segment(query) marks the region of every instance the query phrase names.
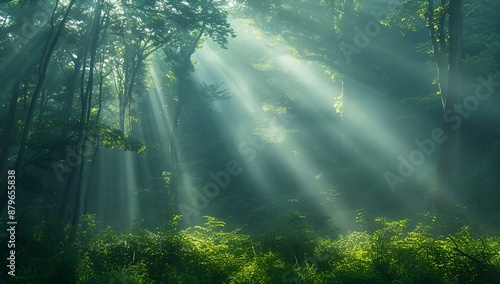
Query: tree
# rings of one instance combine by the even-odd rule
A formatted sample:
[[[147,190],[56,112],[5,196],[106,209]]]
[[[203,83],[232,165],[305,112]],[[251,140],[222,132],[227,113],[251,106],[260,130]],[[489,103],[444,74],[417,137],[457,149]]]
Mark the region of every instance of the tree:
[[[205,37],[208,37],[225,49],[229,37],[234,37],[235,34],[228,21],[228,17],[226,9],[227,4],[226,1],[193,1],[193,3],[180,4],[174,8],[182,12],[183,18],[177,21],[184,27],[176,36],[176,39],[174,44],[163,49],[167,62],[172,73],[176,88],[172,94],[175,96],[173,114],[169,128],[169,164],[172,175],[170,179],[169,186],[175,190],[178,189],[181,176],[179,148],[180,148],[180,138],[179,129],[184,109],[189,99],[194,96],[193,92],[200,92],[193,85],[191,78],[191,74],[194,70],[191,58],[195,52],[201,45]],[[214,92],[218,95],[225,95],[224,91],[218,90],[218,86]],[[172,198],[176,203],[176,197]]]
[[[442,107],[442,128],[445,139],[441,146],[436,176],[433,205],[434,209],[442,213],[447,212],[454,206],[457,201],[455,197],[456,189],[455,178],[459,163],[458,156],[460,140],[460,131],[446,117],[455,111],[456,105],[461,101],[462,87],[462,12],[463,0],[438,0],[439,4],[436,8],[436,0],[429,0],[416,2],[407,1],[403,3],[405,16],[407,15],[413,23],[409,25],[410,29],[415,30],[419,18],[426,21],[426,26],[429,31],[429,38],[432,48],[432,53],[436,67],[437,85]]]
[[[51,20],[51,28],[43,49],[38,69],[38,77],[35,89],[34,89],[29,108],[25,121],[21,136],[19,150],[14,167],[14,168],[18,174],[22,168],[28,140],[28,134],[31,128],[35,111],[37,101],[42,91],[42,88],[46,78],[49,64],[55,49],[58,43],[72,8],[76,1],[77,0],[71,0],[66,7],[62,18],[56,27],[56,12],[60,3],[57,0]],[[3,211],[7,202],[7,188],[0,199],[0,211]]]
[[[462,87],[462,12],[463,3],[462,0],[450,0],[449,5],[449,29],[450,33],[449,48],[449,58],[447,90],[446,94],[442,95],[444,114],[454,112],[454,109],[461,99]],[[435,202],[436,210],[443,213],[448,211],[455,205],[454,192],[456,185],[454,181],[456,166],[459,162],[457,153],[460,136],[458,131],[452,124],[444,119],[443,124],[444,134],[447,138],[442,145],[441,150],[437,174],[437,186],[435,196]]]
[[[169,19],[172,11],[167,9],[163,11],[159,9],[162,1],[133,1],[123,5],[123,11],[118,14],[118,19],[115,19],[112,29],[114,34],[118,36],[115,48],[115,52],[120,55],[118,63],[118,67],[113,75],[114,80],[119,102],[119,127],[122,132],[127,133],[125,122],[126,111],[130,104],[135,86],[139,83],[138,80],[144,72],[145,62],[150,55],[169,42],[172,37],[177,31],[178,26]]]

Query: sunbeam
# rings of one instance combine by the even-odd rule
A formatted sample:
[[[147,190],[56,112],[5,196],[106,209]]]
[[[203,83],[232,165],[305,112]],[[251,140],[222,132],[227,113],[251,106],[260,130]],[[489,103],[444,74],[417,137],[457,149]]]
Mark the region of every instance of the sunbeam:
[[[231,0],[97,0],[0,1],[0,158],[1,210],[0,257],[5,261],[0,283],[452,283],[500,283],[500,210],[500,127],[500,67],[500,0],[393,1]]]

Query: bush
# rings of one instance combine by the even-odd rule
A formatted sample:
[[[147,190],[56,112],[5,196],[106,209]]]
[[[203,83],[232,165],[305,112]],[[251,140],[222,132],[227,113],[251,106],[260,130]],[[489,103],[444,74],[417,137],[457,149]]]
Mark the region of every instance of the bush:
[[[293,248],[289,243],[276,241],[284,246],[265,247],[253,242],[250,236],[242,234],[237,230],[226,231],[224,222],[208,216],[204,225],[181,230],[176,227],[179,217],[175,217],[162,231],[138,230],[119,234],[108,228],[96,236],[94,231],[95,225],[91,217],[84,217],[77,239],[71,246],[52,237],[53,223],[42,223],[19,231],[19,249],[16,253],[20,259],[28,260],[19,264],[19,271],[13,283],[226,283],[233,284],[258,283],[500,283],[500,241],[499,237],[475,236],[467,226],[454,234],[446,237],[434,238],[430,232],[435,218],[431,217],[411,230],[407,228],[409,220],[389,221],[384,218],[376,218],[372,233],[364,231],[350,232],[335,238],[305,238],[303,233],[296,239],[289,233],[279,230],[277,236],[283,236],[298,243],[306,243],[294,255],[293,261],[286,252]],[[299,228],[305,228],[302,219],[296,220],[292,218],[290,224],[300,224]]]

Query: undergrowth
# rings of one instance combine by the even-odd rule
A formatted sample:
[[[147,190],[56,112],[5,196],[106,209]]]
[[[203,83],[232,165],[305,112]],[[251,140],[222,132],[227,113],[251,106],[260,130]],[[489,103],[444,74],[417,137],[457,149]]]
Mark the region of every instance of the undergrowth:
[[[304,220],[292,215],[281,217],[280,224],[289,226],[288,230],[282,227],[269,228],[265,238],[253,237],[238,230],[226,231],[224,222],[208,216],[204,225],[179,230],[180,215],[175,217],[159,231],[140,230],[118,233],[109,228],[98,233],[92,216],[86,216],[80,227],[77,242],[67,246],[62,237],[60,242],[55,241],[51,229],[54,224],[44,223],[34,225],[19,234],[18,269],[16,277],[7,279],[12,283],[226,283],[234,284],[257,283],[500,283],[500,237],[476,235],[466,226],[454,234],[438,237],[432,235],[432,222],[422,223],[409,229],[408,220],[389,221],[384,218],[375,218],[376,228],[370,232],[361,230],[331,237],[316,237],[309,227],[303,225]]]

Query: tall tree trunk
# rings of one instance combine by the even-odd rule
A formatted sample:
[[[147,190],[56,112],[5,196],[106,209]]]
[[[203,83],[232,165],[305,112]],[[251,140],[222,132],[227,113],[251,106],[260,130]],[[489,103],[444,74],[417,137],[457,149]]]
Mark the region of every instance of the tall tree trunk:
[[[180,60],[177,70],[175,75],[178,80],[178,94],[179,98],[178,103],[176,107],[170,130],[170,141],[169,145],[171,158],[174,164],[177,164],[179,159],[178,155],[179,155],[177,147],[178,129],[180,122],[181,113],[188,96],[187,88],[188,86],[190,73],[189,69],[191,65],[191,56],[195,51],[197,46],[203,35],[205,29],[203,27],[199,32],[197,36],[193,41],[187,48],[188,49],[180,53],[184,55]]]
[[[454,176],[459,162],[457,153],[459,149],[457,147],[459,140],[459,129],[454,129],[454,125],[443,121],[443,131],[447,138],[441,146],[441,150],[438,168],[437,184],[435,200],[436,211],[445,213],[452,209],[456,202]],[[450,12],[449,28],[450,32],[449,49],[449,70],[447,90],[447,95],[445,99],[444,108],[445,113],[450,112],[454,112],[454,106],[461,101],[462,52],[462,8],[463,4],[462,0],[450,0],[449,6]]]
[[[428,16],[428,27],[430,31],[430,38],[432,45],[434,58],[437,66],[438,86],[443,108],[445,107],[445,103],[447,94],[447,86],[448,66],[446,60],[446,40],[445,27],[446,15],[448,14],[445,9],[446,4],[446,0],[441,0],[440,5],[441,11],[439,15],[437,23],[436,23],[434,18],[435,14],[434,1],[436,0],[428,0],[428,6],[427,10]]]
[[[96,147],[93,154],[92,161],[92,165],[90,171],[90,175],[88,181],[88,185],[85,194],[83,202],[84,203],[83,212],[84,215],[88,213],[88,206],[91,189],[93,188],[92,180],[97,176],[97,182],[99,178],[99,161],[100,141],[98,136],[96,143]],[[104,78],[102,60],[99,69],[99,73],[97,77],[98,79],[99,87],[98,108],[97,113],[95,117],[95,122],[98,123],[100,118],[100,114],[102,107],[102,97]],[[97,171],[97,175],[93,174]],[[95,169],[97,164],[97,170]]]
[[[169,140],[170,163],[172,168],[169,188],[171,189],[169,193],[172,203],[174,209],[177,203],[177,195],[176,191],[179,185],[182,172],[180,168],[179,143],[178,137],[181,114],[189,94],[187,90],[189,83],[191,60],[191,56],[196,50],[196,48],[203,35],[205,28],[202,28],[191,44],[187,48],[187,50],[181,50],[181,54],[183,54],[177,67],[176,73],[175,75],[178,80],[178,94],[179,98],[177,106],[176,106],[170,129],[170,142]]]
[[[65,105],[63,111],[63,119],[65,120],[69,120],[71,116],[71,113],[73,108],[76,85],[77,80],[78,82],[78,77],[80,73],[80,69],[82,62],[82,61],[80,57],[75,57],[77,58],[72,58],[74,65],[73,73],[72,74],[69,78],[67,86],[65,90],[65,94],[66,100]]]
[[[125,134],[126,132],[125,122],[126,112],[127,106],[129,106],[131,100],[136,78],[144,60],[144,58],[140,46],[136,49],[130,49],[126,48],[126,50],[133,50],[125,53],[125,57],[126,55],[124,66],[124,74],[125,78],[124,82],[123,93],[121,96],[119,93],[119,126],[121,131]]]
[[[169,144],[170,148],[170,158],[172,163],[176,165],[179,161],[178,144],[178,132],[182,110],[189,94],[186,91],[187,84],[186,83],[187,79],[183,77],[189,75],[183,74],[178,79],[179,88],[178,89],[179,99],[175,109],[170,132],[170,140]]]
[[[95,68],[96,54],[98,46],[98,40],[100,32],[101,15],[103,0],[97,0],[93,20],[93,25],[91,30],[89,39],[90,53],[89,72],[85,92],[81,94],[82,96],[82,108],[80,118],[80,124],[78,137],[78,141],[82,142],[82,155],[86,151],[85,147],[86,143],[84,143],[88,123],[90,119],[90,112],[92,100],[94,71]],[[81,206],[83,181],[85,166],[85,160],[82,156],[80,164],[79,176],[76,191],[75,204],[75,208],[71,225],[70,233],[68,239],[69,243],[72,243],[75,239],[81,215]],[[84,80],[83,75],[81,80]]]

